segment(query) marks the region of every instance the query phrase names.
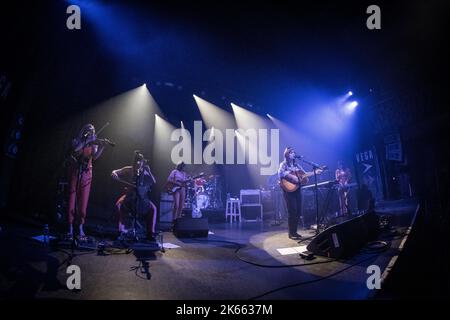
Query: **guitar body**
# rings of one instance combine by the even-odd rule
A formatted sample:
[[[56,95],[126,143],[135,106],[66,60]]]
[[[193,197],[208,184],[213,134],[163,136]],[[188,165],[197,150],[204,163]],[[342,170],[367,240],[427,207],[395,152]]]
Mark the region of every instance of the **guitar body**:
[[[193,177],[188,178],[184,183],[176,183],[169,181],[166,184],[165,188],[168,194],[173,194],[180,190],[182,188],[186,186],[187,182],[188,182],[204,176],[204,174],[203,172],[198,175]]]
[[[298,170],[296,171],[292,171],[289,173],[295,175],[299,179],[299,183],[294,183],[284,178],[281,179],[279,183],[281,188],[285,191],[288,192],[294,192],[300,188],[303,185],[307,184],[309,179],[308,178],[308,174],[302,170]]]
[[[171,195],[172,194],[173,194],[182,188],[183,187],[175,183],[171,182],[167,182],[166,187],[167,193]]]

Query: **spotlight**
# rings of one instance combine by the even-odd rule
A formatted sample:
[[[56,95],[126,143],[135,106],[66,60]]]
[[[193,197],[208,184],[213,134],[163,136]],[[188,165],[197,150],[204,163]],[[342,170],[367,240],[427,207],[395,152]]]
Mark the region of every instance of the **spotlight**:
[[[234,118],[232,114],[225,110],[201,98],[194,94],[193,96],[200,112],[203,121],[206,125],[207,129],[208,128],[214,127],[224,132],[227,129],[231,129],[236,127]]]
[[[358,102],[356,101],[352,101],[347,103],[346,103],[343,110],[345,114],[349,115],[353,113],[358,105]]]
[[[352,90],[351,92],[350,90],[348,93],[348,96],[352,96],[353,94]]]

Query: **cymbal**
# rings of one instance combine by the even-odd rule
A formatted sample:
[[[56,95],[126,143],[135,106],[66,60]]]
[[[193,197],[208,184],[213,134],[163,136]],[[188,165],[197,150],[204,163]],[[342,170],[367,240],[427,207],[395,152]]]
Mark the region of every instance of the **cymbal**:
[[[216,174],[212,175],[210,175],[209,178],[219,177],[222,175]]]

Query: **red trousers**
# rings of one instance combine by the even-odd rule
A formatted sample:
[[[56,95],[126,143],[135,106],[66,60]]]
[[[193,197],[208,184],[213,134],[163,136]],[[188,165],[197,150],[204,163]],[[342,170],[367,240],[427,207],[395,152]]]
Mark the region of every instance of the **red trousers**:
[[[69,175],[69,190],[68,219],[69,224],[73,224],[76,214],[79,214],[80,224],[84,224],[86,219],[86,215],[91,186],[92,178],[92,168],[90,168],[86,171],[82,171],[80,179],[78,183],[78,189],[77,191],[78,169],[74,170],[70,170]],[[75,212],[76,208],[78,212]],[[75,202],[77,198],[77,202]]]

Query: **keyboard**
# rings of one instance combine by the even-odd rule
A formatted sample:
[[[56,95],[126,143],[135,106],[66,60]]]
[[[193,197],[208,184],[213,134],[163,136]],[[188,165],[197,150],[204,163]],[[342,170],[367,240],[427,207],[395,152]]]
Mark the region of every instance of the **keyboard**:
[[[323,188],[330,188],[338,184],[339,183],[335,180],[328,180],[330,181],[326,181],[318,183],[317,186]],[[302,185],[302,189],[306,189],[315,187],[315,184],[311,184],[303,186]]]

